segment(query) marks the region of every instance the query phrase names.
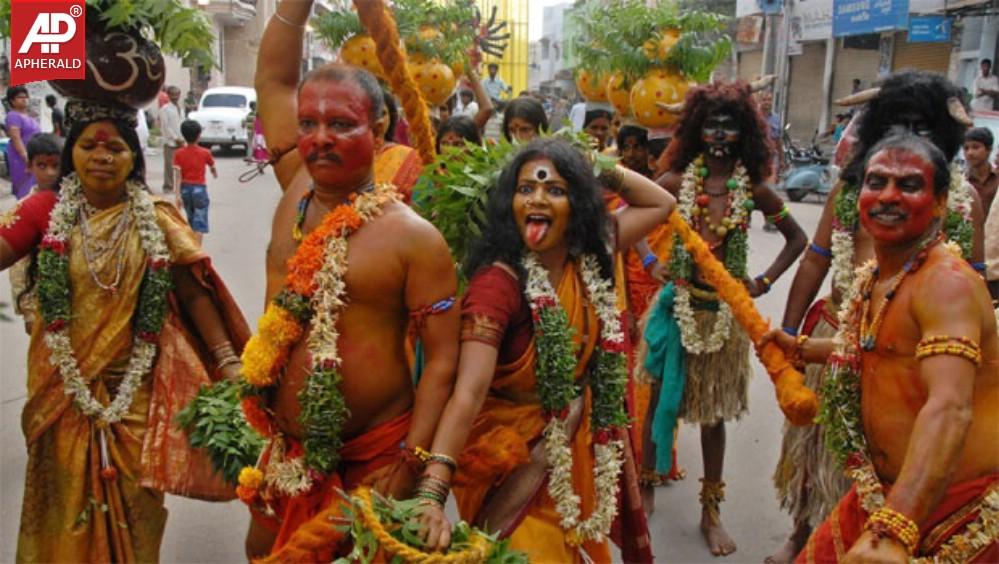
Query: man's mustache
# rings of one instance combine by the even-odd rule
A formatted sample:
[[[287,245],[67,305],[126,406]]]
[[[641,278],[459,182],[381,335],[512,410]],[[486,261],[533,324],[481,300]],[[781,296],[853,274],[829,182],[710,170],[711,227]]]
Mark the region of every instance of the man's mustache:
[[[313,163],[320,159],[328,160],[338,164],[342,164],[342,160],[339,156],[332,152],[315,150],[310,152],[306,157],[306,161],[309,163]]]
[[[871,217],[878,217],[882,215],[897,215],[901,217],[907,217],[907,213],[901,209],[898,205],[891,204],[889,205],[877,205],[869,209],[868,214]]]

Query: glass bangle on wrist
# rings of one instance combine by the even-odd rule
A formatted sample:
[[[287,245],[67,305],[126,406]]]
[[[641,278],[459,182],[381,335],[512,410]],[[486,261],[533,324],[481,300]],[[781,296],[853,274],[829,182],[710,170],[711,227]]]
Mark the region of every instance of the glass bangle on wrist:
[[[658,258],[655,254],[649,253],[643,257],[642,262],[643,268],[647,270],[652,266],[658,263]]]
[[[772,281],[765,275],[760,275],[755,278],[755,281],[763,286],[762,291],[764,294],[769,292],[772,285]]]

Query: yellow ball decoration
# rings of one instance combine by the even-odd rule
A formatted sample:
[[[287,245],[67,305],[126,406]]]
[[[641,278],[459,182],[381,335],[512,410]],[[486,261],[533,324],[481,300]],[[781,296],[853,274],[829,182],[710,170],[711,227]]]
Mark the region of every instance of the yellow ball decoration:
[[[606,94],[607,98],[612,105],[619,116],[627,116],[630,112],[630,90],[624,88],[625,75],[620,72],[615,72],[610,78],[607,83]]]
[[[582,96],[587,100],[593,102],[604,102],[608,101],[607,94],[607,84],[610,78],[607,74],[598,81],[594,74],[584,69],[577,72],[576,85]]]
[[[453,92],[457,83],[452,68],[436,59],[423,63],[411,63],[409,67],[410,73],[417,85],[424,99],[432,106],[438,106],[444,104]]]
[[[385,79],[385,74],[376,53],[376,46],[374,41],[369,35],[363,34],[352,36],[341,47],[340,52],[340,56],[344,63],[349,65],[366,69],[377,77]]]
[[[635,83],[631,90],[630,97],[631,109],[637,121],[643,126],[658,128],[670,126],[677,121],[678,115],[671,113],[657,105],[657,103],[671,104],[683,101],[686,91],[694,85],[682,76],[671,71],[661,69],[652,71]]]

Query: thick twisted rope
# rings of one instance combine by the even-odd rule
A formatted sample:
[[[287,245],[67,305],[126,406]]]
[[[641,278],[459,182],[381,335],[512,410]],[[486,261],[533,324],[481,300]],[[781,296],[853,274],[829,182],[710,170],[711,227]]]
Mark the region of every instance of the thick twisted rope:
[[[410,75],[406,63],[406,56],[401,47],[400,38],[394,18],[385,6],[383,0],[353,0],[360,20],[376,43],[376,53],[381,64],[386,73],[392,91],[400,97],[405,116],[410,126],[410,136],[424,163],[429,164],[435,160],[435,137],[426,102],[422,97],[415,81]]]
[[[363,487],[355,491],[353,495],[357,501],[365,528],[374,534],[381,548],[391,556],[398,556],[407,562],[417,564],[427,563],[448,564],[456,564],[484,562],[489,555],[492,543],[489,539],[478,533],[473,533],[469,547],[460,551],[447,554],[433,553],[427,553],[403,543],[391,535],[382,525],[374,511],[371,496],[371,489]]]
[[[769,324],[758,312],[747,290],[741,282],[733,278],[703,240],[682,218],[678,211],[674,211],[668,220],[673,232],[679,235],[701,272],[706,282],[715,287],[718,294],[730,307],[735,318],[745,330],[754,344],[769,330]],[[818,401],[815,393],[804,385],[804,377],[787,360],[782,350],[775,343],[769,343],[761,349],[757,348],[758,355],[771,377],[779,405],[787,418],[795,425],[806,425],[813,423],[818,407]]]

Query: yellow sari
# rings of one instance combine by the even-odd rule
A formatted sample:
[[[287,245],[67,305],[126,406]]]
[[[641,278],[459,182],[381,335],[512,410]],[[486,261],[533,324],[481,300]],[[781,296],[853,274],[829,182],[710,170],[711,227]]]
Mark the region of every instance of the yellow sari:
[[[211,382],[207,349],[194,336],[171,295],[171,306],[160,337],[158,358],[151,374],[142,382],[126,417],[106,430],[108,456],[119,477],[109,480],[102,478],[97,425],[78,411],[64,391],[61,374],[50,362],[41,321],[34,324],[28,358],[28,398],[21,418],[28,449],[28,461],[17,556],[18,561],[44,562],[75,561],[107,562],[157,561],[167,513],[163,505],[164,491],[208,499],[232,499],[232,488],[215,475],[206,456],[190,450],[183,432],[176,428],[172,418],[193,396],[201,385]],[[81,371],[96,398],[107,404],[116,392],[127,366],[132,344],[132,320],[147,259],[134,224],[126,236],[121,282],[114,294],[100,288],[93,282],[82,249],[80,227],[74,228],[70,242],[70,268],[72,310],[69,335]],[[236,347],[241,348],[248,330],[232,299],[213,272],[187,226],[171,205],[157,202],[157,220],[165,235],[173,264],[188,266],[197,279],[212,291]],[[95,238],[102,241],[116,227],[125,204],[98,212],[89,223]],[[102,281],[115,279],[118,253],[106,253],[91,266]]]

